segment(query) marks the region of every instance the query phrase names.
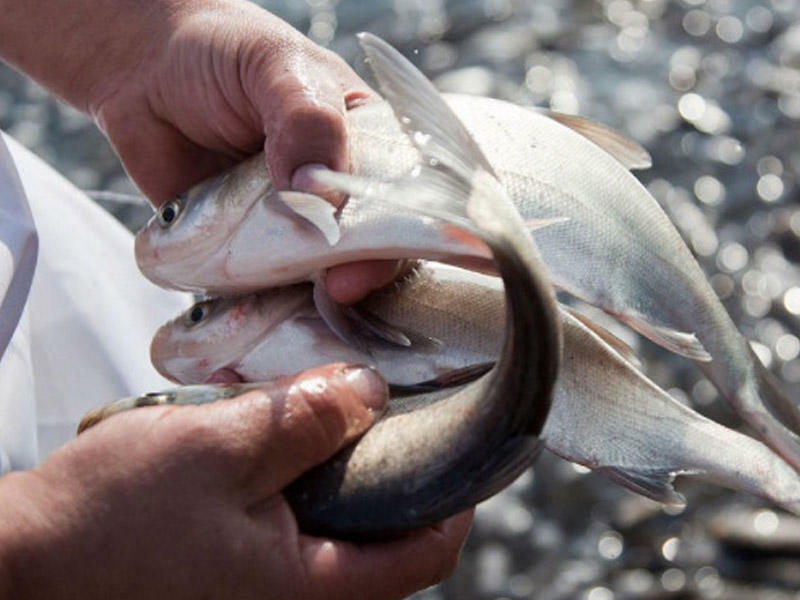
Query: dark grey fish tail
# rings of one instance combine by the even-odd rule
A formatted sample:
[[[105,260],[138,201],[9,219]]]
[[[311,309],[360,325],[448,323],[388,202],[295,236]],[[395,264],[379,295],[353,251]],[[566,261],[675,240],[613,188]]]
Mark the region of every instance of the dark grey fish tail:
[[[389,413],[354,445],[301,477],[284,491],[302,531],[312,534],[359,539],[380,538],[436,523],[488,497],[507,485],[529,465],[541,446],[538,437],[547,416],[561,358],[560,316],[547,272],[527,228],[472,138],[428,81],[386,42],[362,33],[361,42],[385,97],[423,159],[418,171],[382,191],[396,202],[455,224],[481,237],[491,250],[506,289],[506,330],[503,351],[495,367],[480,379],[447,396],[435,394],[392,401]],[[379,194],[376,201],[388,201]]]
[[[409,411],[403,403],[393,405],[388,416],[365,434],[357,444],[299,478],[284,492],[304,533],[356,539],[376,539],[432,524],[486,499],[513,481],[531,462],[542,446],[537,436],[545,422],[560,360],[561,338],[552,290],[538,274],[542,272],[541,262],[527,251],[532,245],[528,237],[520,255],[518,239],[488,239],[506,286],[507,310],[506,335],[502,355],[494,369],[480,380],[451,395]]]

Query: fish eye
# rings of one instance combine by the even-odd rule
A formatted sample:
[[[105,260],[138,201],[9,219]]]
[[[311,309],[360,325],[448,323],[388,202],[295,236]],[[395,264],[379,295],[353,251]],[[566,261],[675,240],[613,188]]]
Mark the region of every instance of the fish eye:
[[[183,203],[181,197],[176,197],[176,198],[164,204],[158,211],[158,220],[160,225],[165,228],[169,227],[178,217],[180,215]]]
[[[190,327],[196,325],[206,319],[211,313],[214,305],[212,301],[203,301],[197,303],[188,310],[185,316],[185,324]]]

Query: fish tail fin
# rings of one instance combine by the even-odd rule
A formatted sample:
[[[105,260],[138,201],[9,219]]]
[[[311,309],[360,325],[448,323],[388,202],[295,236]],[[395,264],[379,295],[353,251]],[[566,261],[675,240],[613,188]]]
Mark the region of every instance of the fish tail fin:
[[[728,438],[728,442],[720,452],[706,452],[698,462],[702,467],[703,479],[734,490],[738,490],[764,498],[796,514],[800,508],[800,476],[795,469],[763,443],[744,434],[731,430],[713,422],[709,422],[704,433],[710,439]]]
[[[756,432],[759,438],[798,472],[800,474],[800,437],[789,429],[767,410],[764,406],[756,409],[741,409],[741,415],[745,420]]]

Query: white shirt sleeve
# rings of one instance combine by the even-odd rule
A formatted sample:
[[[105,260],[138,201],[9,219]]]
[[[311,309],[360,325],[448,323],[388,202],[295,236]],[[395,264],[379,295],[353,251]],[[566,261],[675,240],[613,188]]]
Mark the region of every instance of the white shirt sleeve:
[[[149,361],[149,344],[156,329],[190,304],[191,295],[159,289],[144,278],[135,265],[132,234],[53,169],[10,138],[5,138],[17,168],[40,239],[38,262],[25,309],[9,349],[0,362],[0,445],[6,449],[12,469],[28,468],[74,437],[78,421],[87,410],[118,398],[173,386],[156,372]],[[2,369],[9,364],[7,382]]]
[[[29,293],[37,258],[38,243],[36,231],[23,187],[9,150],[0,134],[0,358],[0,448],[0,474],[12,468],[26,468],[34,465],[37,457],[36,416],[32,395],[30,363],[27,345],[23,339],[12,342],[12,337],[17,330]]]

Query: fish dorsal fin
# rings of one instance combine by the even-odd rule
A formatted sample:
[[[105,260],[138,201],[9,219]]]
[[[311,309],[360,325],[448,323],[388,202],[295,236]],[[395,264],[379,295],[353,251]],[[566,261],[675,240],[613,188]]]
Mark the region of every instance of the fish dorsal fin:
[[[580,134],[616,158],[622,165],[631,170],[642,169],[649,169],[652,165],[652,158],[646,149],[639,144],[607,126],[600,123],[583,117],[550,111],[544,111],[545,115]]]
[[[433,161],[443,163],[467,180],[471,179],[477,165],[494,176],[494,171],[472,137],[460,121],[454,117],[451,111],[432,84],[414,69],[410,69],[405,59],[384,41],[369,33],[359,33],[357,37],[369,63],[376,61],[381,67],[372,70],[382,93],[398,117],[401,126],[427,162]]]
[[[340,240],[340,229],[335,217],[336,207],[324,199],[316,195],[292,191],[282,191],[277,193],[278,198],[292,211],[316,227],[324,236],[330,246],[334,246]]]
[[[641,367],[641,363],[632,348],[618,337],[585,315],[577,311],[561,305],[561,309],[577,320],[597,336],[615,351],[624,359],[636,367]]]

